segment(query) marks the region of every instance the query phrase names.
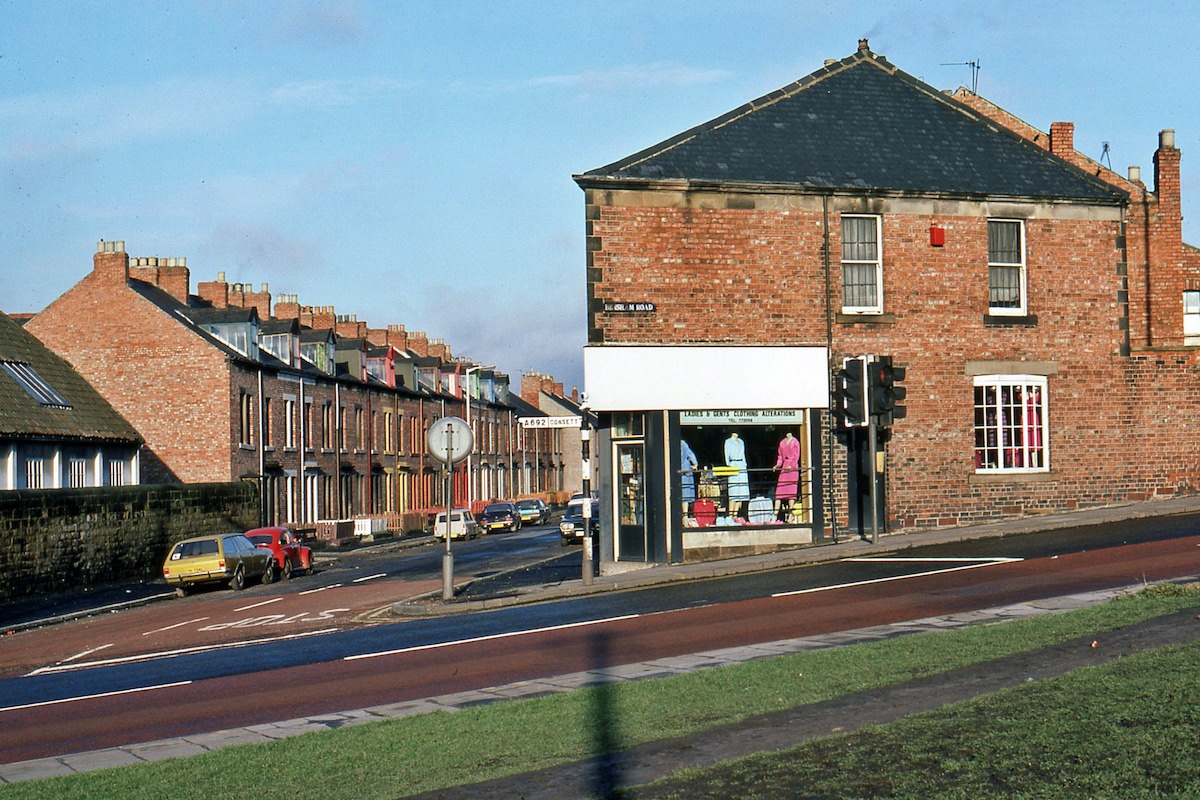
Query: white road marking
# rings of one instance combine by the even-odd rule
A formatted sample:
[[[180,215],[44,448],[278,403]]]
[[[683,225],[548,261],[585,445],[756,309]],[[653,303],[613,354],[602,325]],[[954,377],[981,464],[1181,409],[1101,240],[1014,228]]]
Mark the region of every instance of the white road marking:
[[[303,591],[298,593],[300,595],[305,595],[323,591],[329,589],[341,587],[344,584],[338,583],[320,587],[313,589]]]
[[[239,647],[318,635],[337,631],[337,627],[312,631],[243,641],[202,645],[166,651],[162,651],[66,665],[58,665],[40,668],[28,673],[25,677],[69,671],[70,670],[142,661]]]
[[[75,655],[69,657],[59,662],[61,664],[67,663],[99,651],[114,646],[110,643],[89,649]]]
[[[930,570],[880,578],[857,581],[792,591],[775,593],[772,597],[784,597],[889,582],[966,570],[995,565],[1024,561],[1020,558],[991,558],[981,559],[961,558],[953,559],[915,558],[911,559],[897,558],[875,558],[864,557],[845,560],[861,562],[878,561],[884,562],[927,561],[974,562],[962,566]]]
[[[31,703],[5,707],[0,707],[0,712],[34,708],[85,700],[102,698],[189,685],[193,681],[183,681],[114,691]]]
[[[481,642],[499,640],[521,636],[590,626],[642,617],[642,614],[632,614],[596,620],[564,624],[534,629],[516,631],[505,633],[488,635],[425,645],[419,645],[391,650],[347,656],[343,660],[350,661],[415,652]]]
[[[1013,557],[872,557],[868,556],[843,559],[848,562],[869,562],[892,563],[923,562],[968,562],[991,563],[1005,563],[1018,562],[1025,559]]]
[[[387,573],[379,573],[373,575],[357,578],[352,581],[352,583],[358,583],[367,581],[372,580],[376,578],[385,577]]]
[[[278,597],[267,600],[235,609],[235,611],[239,612],[271,604],[283,600],[283,597]]]
[[[203,621],[210,618],[206,616],[178,623],[154,630],[142,633],[143,636],[149,635],[170,630]]]

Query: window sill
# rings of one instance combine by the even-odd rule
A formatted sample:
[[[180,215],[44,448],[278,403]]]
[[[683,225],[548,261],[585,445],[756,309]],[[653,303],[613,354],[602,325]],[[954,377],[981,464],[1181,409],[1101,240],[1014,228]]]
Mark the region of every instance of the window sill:
[[[1037,324],[1037,315],[1004,315],[984,314],[983,321],[985,326],[994,327],[1035,327]]]
[[[1052,471],[1044,472],[1017,472],[1007,473],[977,472],[970,475],[968,479],[969,485],[995,484],[1053,482],[1059,481],[1061,477],[1059,473]]]
[[[850,313],[838,312],[835,317],[835,321],[839,324],[895,324],[895,315],[891,313]]]

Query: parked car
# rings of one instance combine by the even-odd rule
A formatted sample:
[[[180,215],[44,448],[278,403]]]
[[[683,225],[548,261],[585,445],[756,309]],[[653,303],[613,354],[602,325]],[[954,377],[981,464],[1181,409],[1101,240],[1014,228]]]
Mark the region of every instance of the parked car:
[[[520,514],[523,523],[527,523],[537,525],[544,524],[550,520],[551,511],[544,501],[539,498],[531,498],[517,501],[516,506]]]
[[[569,501],[566,511],[559,526],[562,545],[566,545],[583,541],[585,521],[583,516],[584,508],[584,498],[580,498]],[[600,528],[600,509],[598,500],[592,500],[590,525],[593,542],[597,540]]]
[[[274,581],[271,552],[254,545],[246,536],[239,532],[186,539],[174,545],[163,564],[163,575],[168,585],[175,586],[178,594],[185,595],[195,584],[228,582],[232,589],[241,590],[251,579],[261,579],[265,584]]]
[[[274,558],[273,568],[275,577],[281,576],[289,580],[298,572],[306,572],[311,575],[315,570],[312,549],[299,541],[290,529],[282,527],[265,527],[247,531],[245,535],[253,544],[270,552]]]
[[[473,538],[480,533],[480,528],[469,509],[452,509],[450,517],[450,539],[468,539]],[[445,539],[446,533],[446,512],[442,511],[436,515],[433,527],[433,535],[440,539]]]
[[[512,532],[518,531],[522,526],[522,518],[514,503],[510,502],[496,502],[486,506],[480,516],[480,522],[485,531],[490,532],[496,530],[506,529]]]

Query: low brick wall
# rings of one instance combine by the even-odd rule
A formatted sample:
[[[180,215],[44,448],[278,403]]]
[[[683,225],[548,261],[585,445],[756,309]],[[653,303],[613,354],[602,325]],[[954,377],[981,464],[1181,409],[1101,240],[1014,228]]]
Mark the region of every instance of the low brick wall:
[[[0,602],[25,595],[55,592],[112,581],[161,577],[161,565],[171,544],[191,536],[250,529],[258,525],[259,503],[255,487],[245,482],[226,484],[183,484],[61,490],[24,490],[0,492]]]

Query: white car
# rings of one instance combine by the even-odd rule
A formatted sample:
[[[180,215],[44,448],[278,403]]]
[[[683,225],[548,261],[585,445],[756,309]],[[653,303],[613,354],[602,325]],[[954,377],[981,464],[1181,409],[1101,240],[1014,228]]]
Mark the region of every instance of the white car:
[[[450,539],[469,539],[479,535],[480,529],[471,512],[467,509],[452,509],[450,517]],[[440,539],[445,539],[446,533],[446,512],[442,511],[437,514],[434,522],[433,531],[434,536]]]

